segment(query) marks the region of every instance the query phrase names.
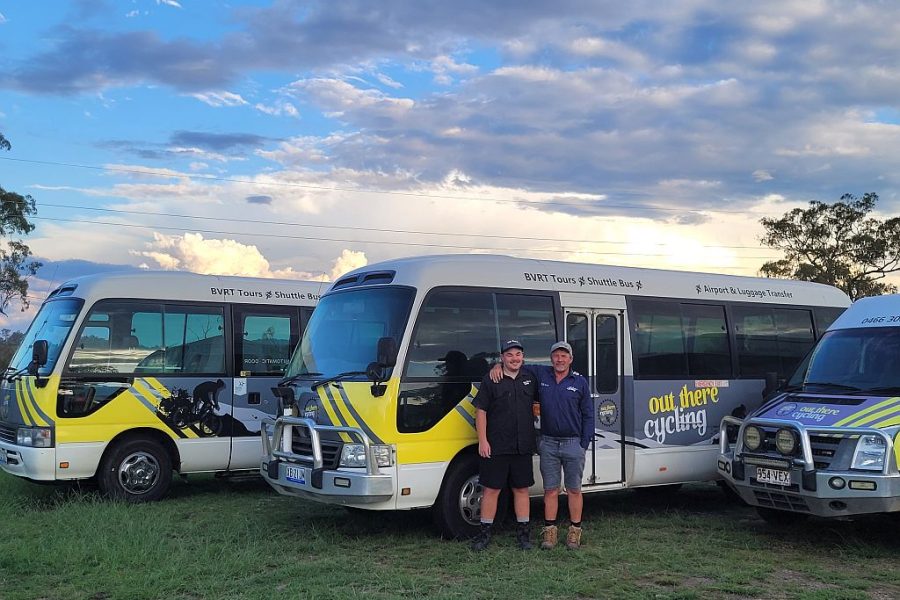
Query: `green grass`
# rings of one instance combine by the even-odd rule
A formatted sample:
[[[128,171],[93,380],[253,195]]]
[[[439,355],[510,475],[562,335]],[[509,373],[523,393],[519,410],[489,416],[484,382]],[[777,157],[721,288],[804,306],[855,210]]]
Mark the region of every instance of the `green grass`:
[[[427,512],[356,514],[334,507],[278,496],[259,480],[227,482],[203,476],[176,483],[169,499],[150,505],[126,505],[104,501],[93,492],[34,485],[4,474],[0,476],[0,599],[60,599],[367,598],[636,598],[684,599],[707,598],[900,598],[900,526],[895,518],[881,517],[852,522],[809,521],[803,526],[774,530],[763,523],[750,508],[726,503],[715,485],[691,485],[669,498],[645,498],[628,491],[586,496],[584,547],[579,551],[517,551],[511,530],[499,532],[489,550],[475,555],[466,544],[438,539]],[[541,502],[535,501],[531,509],[538,515]]]

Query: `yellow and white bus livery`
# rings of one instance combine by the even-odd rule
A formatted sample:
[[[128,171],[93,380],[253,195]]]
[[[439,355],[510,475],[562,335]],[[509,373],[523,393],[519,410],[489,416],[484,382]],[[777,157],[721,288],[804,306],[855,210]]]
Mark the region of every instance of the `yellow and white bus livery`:
[[[67,281],[50,293],[31,324],[0,383],[0,469],[35,482],[68,481],[95,478],[105,495],[133,501],[156,500],[167,493],[173,473],[257,471],[261,452],[259,438],[262,419],[281,412],[270,388],[281,378],[324,284],[296,281],[210,276],[176,272],[145,273],[92,275]]]
[[[725,481],[748,503],[756,507],[763,519],[780,525],[814,515],[822,517],[847,517],[860,514],[900,512],[900,299],[900,294],[859,299],[831,325],[806,359],[799,366],[786,385],[747,419],[726,416],[721,424],[738,430],[732,441],[722,436],[718,469]]]
[[[574,348],[574,369],[589,378],[596,414],[596,433],[588,452],[583,491],[588,492],[716,479],[717,437],[722,416],[750,412],[762,402],[765,373],[785,375],[801,360],[823,330],[850,304],[846,295],[831,286],[791,281],[533,260],[483,255],[454,255],[403,259],[372,265],[343,276],[322,296],[278,393],[294,410],[264,428],[262,474],[277,491],[329,503],[379,510],[434,507],[435,521],[446,537],[470,536],[478,522],[480,505],[473,398],[478,383],[498,356],[500,340],[517,339],[524,343],[527,361],[548,364],[550,344],[565,338]],[[532,493],[541,493],[540,474]]]

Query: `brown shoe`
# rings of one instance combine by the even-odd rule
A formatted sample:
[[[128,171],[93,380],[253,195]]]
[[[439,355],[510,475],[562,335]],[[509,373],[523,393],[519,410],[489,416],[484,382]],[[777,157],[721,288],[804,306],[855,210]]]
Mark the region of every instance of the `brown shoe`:
[[[566,540],[566,544],[567,548],[572,550],[579,549],[581,545],[582,527],[569,526],[567,535]]]
[[[542,540],[540,546],[540,548],[545,550],[554,548],[557,544],[558,540],[558,528],[554,525],[547,526],[543,526],[541,534]]]

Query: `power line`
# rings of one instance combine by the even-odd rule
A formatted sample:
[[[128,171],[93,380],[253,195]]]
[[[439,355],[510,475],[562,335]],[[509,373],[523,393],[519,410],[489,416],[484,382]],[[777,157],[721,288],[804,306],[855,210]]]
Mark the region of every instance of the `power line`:
[[[158,216],[178,218],[241,223],[286,226],[319,229],[329,229],[383,233],[432,236],[452,236],[485,239],[540,241],[567,243],[598,243],[614,245],[625,245],[634,243],[629,241],[602,241],[583,239],[569,239],[523,236],[511,236],[454,232],[438,232],[400,229],[308,224],[296,222],[233,218],[227,217],[215,217],[185,214],[117,209],[39,202],[38,206],[84,210],[121,214],[151,216]],[[745,249],[758,250],[763,249],[758,246],[722,245],[704,245],[703,249]],[[662,242],[649,242],[644,245],[665,246]]]
[[[559,252],[563,251],[605,256],[660,257],[671,256],[671,253],[652,254],[620,252],[603,252],[577,249],[551,248],[522,248],[473,246],[453,244],[443,244],[374,240],[365,240],[345,238],[317,237],[267,233],[240,232],[200,229],[186,229],[178,227],[142,225],[101,221],[44,217],[32,217],[38,220],[71,223],[90,224],[153,230],[166,230],[170,231],[203,233],[219,235],[241,236],[286,239],[368,244],[394,245],[461,250],[480,250],[522,252]],[[772,257],[747,256],[740,259],[767,259]],[[593,243],[605,243],[601,241]]]
[[[392,191],[364,188],[329,186],[291,182],[265,182],[195,173],[176,173],[146,169],[131,169],[122,167],[102,166],[6,157],[0,156],[0,160],[12,161],[23,163],[84,169],[110,172],[157,176],[167,178],[211,181],[233,183],[262,187],[283,187],[304,189],[327,192],[348,192],[410,197],[429,199],[442,199],[521,204],[535,206],[573,206],[584,207],[587,201],[577,202],[567,202],[556,200],[533,200],[445,194],[429,194],[418,192]],[[685,213],[694,213],[747,214],[752,211],[729,210],[717,208],[693,209],[677,208],[648,205],[637,205],[604,203],[596,207],[602,209],[608,208]],[[754,214],[767,214],[758,211]]]

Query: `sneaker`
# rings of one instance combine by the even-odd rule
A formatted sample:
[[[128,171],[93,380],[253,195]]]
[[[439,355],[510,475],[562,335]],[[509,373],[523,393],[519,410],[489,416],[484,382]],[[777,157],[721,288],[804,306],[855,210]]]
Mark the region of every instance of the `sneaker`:
[[[491,526],[482,524],[478,533],[471,541],[471,549],[474,551],[482,551],[486,549],[490,543],[492,536]]]
[[[582,528],[574,526],[570,526],[567,533],[566,544],[567,548],[574,550],[580,548],[581,544]]]
[[[541,549],[551,549],[555,547],[558,541],[558,529],[556,525],[550,525],[542,527],[542,540],[540,546]]]
[[[530,528],[528,523],[517,523],[516,539],[519,549],[524,550],[529,550],[533,548],[533,546],[530,540]]]

